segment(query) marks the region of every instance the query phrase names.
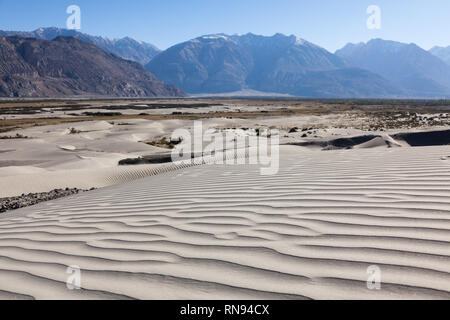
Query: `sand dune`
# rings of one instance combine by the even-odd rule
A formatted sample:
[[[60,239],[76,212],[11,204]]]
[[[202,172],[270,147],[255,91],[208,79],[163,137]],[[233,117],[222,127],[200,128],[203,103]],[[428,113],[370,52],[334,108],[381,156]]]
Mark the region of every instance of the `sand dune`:
[[[0,217],[0,298],[75,299],[125,299],[130,298],[163,299],[389,299],[450,298],[450,159],[450,148],[442,147],[340,150],[324,153],[291,146],[281,148],[281,167],[278,175],[262,176],[258,166],[242,165],[237,166],[207,165],[186,167],[137,180],[11,212]],[[67,290],[66,285],[66,267],[77,264],[82,270],[82,290]],[[367,290],[367,267],[377,265],[381,270],[381,290]]]
[[[157,121],[138,119],[129,120],[80,122],[39,127],[33,127],[9,134],[13,136],[17,133],[30,139],[5,139],[0,141],[0,198],[18,196],[24,193],[46,192],[59,188],[75,188],[84,189],[99,188],[128,181],[172,169],[172,166],[155,164],[133,168],[129,167],[125,168],[118,166],[119,160],[165,154],[170,152],[145,143],[169,136],[176,130],[181,128],[191,131],[194,123],[187,120],[167,120]],[[367,148],[410,147],[403,139],[418,145],[435,141],[448,142],[448,131],[399,134],[392,136],[395,132],[369,133],[349,127],[345,129],[328,127],[330,121],[335,122],[334,116],[324,117],[305,116],[286,119],[208,119],[203,121],[204,131],[211,127],[219,132],[226,132],[238,136],[251,134],[249,130],[240,130],[235,128],[280,128],[280,143],[304,146],[310,149],[344,148],[348,147]],[[303,131],[288,133],[294,126],[317,126],[306,139]]]

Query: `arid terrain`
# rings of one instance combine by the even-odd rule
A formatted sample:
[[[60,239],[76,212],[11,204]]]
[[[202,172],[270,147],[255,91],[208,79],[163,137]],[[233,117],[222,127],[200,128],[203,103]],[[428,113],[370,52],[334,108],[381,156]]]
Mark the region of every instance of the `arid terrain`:
[[[44,298],[259,299],[263,298],[302,299],[389,299],[450,298],[450,101],[331,100],[198,98],[173,99],[74,100],[0,100],[0,196],[5,213],[0,213],[0,296],[6,298]],[[174,138],[173,133],[180,129],[195,133],[195,121],[201,121],[203,129],[226,134],[230,144],[242,137],[260,136],[266,131],[276,132],[279,143],[279,170],[273,175],[261,175],[259,164],[233,164],[171,162],[170,153],[187,145],[189,141]],[[82,290],[68,290],[66,267],[76,265],[82,269]],[[368,267],[376,265],[381,271],[381,290],[371,290],[367,287]],[[224,148],[225,159],[244,157],[250,151],[234,152]]]
[[[376,138],[388,141],[392,138],[392,145],[381,143],[384,148],[400,145],[410,146],[400,134],[428,131],[447,131],[450,123],[448,102],[404,101],[353,101],[269,99],[265,100],[249,99],[201,99],[129,100],[9,101],[0,102],[0,144],[1,148],[0,169],[0,196],[9,197],[31,192],[47,192],[56,188],[74,188],[89,189],[93,187],[102,187],[149,174],[155,168],[164,166],[155,162],[148,166],[124,167],[118,165],[121,160],[165,154],[171,151],[159,141],[169,141],[174,130],[182,128],[191,130],[195,120],[202,121],[204,130],[211,129],[230,133],[243,131],[247,135],[252,135],[252,130],[274,129],[279,130],[280,145],[296,145],[319,150],[328,148],[351,147],[372,141],[371,146],[380,147]],[[420,146],[435,145],[444,145],[448,143],[448,132],[439,134],[444,141],[439,141],[431,137]],[[343,142],[338,139],[356,138],[356,141]]]

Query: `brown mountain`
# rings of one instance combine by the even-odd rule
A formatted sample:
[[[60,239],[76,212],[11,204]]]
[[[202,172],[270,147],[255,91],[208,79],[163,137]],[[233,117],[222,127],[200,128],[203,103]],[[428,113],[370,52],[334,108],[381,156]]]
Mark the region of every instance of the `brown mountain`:
[[[144,65],[147,63],[161,51],[158,48],[151,44],[141,41],[135,40],[129,37],[127,37],[120,39],[111,39],[104,37],[94,36],[79,32],[75,30],[70,30],[53,27],[47,28],[40,28],[34,31],[29,32],[23,31],[6,31],[0,30],[0,36],[18,36],[24,38],[34,38],[44,40],[52,40],[59,36],[72,37],[76,38],[84,42],[90,43],[99,47],[105,51],[116,55],[124,59],[138,62]]]
[[[173,86],[166,85],[145,69],[138,63],[122,59],[112,54],[108,53],[93,45],[71,37],[58,37],[52,41],[15,37],[0,37],[0,96],[7,97],[52,97],[87,96],[140,97],[171,96],[185,96],[181,90]]]
[[[145,67],[166,83],[173,84],[187,92],[196,94],[209,93],[219,94],[237,91],[255,90],[262,92],[288,94],[296,96],[315,98],[378,98],[397,97],[403,95],[401,91],[384,78],[372,72],[351,66],[339,57],[316,45],[293,35],[289,36],[278,34],[270,37],[250,34],[238,35],[215,34],[202,36],[174,46],[157,55]]]

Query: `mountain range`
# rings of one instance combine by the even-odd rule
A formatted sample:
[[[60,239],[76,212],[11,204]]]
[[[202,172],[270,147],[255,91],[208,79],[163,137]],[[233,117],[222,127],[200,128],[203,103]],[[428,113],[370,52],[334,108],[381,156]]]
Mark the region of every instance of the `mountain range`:
[[[34,38],[44,40],[52,40],[59,36],[73,37],[85,42],[93,44],[108,52],[116,55],[124,59],[138,62],[143,65],[147,64],[150,60],[160,52],[158,48],[151,44],[127,37],[120,39],[110,39],[105,37],[93,36],[73,30],[64,29],[53,27],[48,28],[40,28],[34,31],[29,32],[17,31],[0,31],[0,36],[19,36],[25,38]]]
[[[207,35],[178,44],[160,53],[148,63],[145,67],[163,81],[177,86],[190,93],[214,93],[238,91],[247,89],[268,92],[273,92],[308,97],[385,97],[398,95],[402,91],[385,78],[371,72],[352,66],[338,56],[331,53],[324,49],[305,40],[292,36],[277,34],[271,37],[250,34],[228,36],[224,34]]]
[[[0,96],[9,97],[62,97],[83,95],[88,96],[141,97],[166,96],[184,96],[183,92],[178,88],[164,84],[137,62],[125,60],[107,52],[92,44],[70,37],[58,37],[51,41],[31,38],[23,38],[17,37],[0,37]]]
[[[426,97],[430,98],[446,96],[450,96],[450,66],[436,56],[414,44],[409,44],[379,39],[375,39],[366,43],[350,44],[339,50],[335,54],[353,65],[380,75],[404,90],[407,96],[412,97]]]
[[[66,91],[75,94],[95,93],[119,96],[166,95],[183,95],[182,91],[192,94],[231,95],[235,92],[268,93],[305,97],[336,98],[450,98],[450,48],[436,47],[427,51],[414,44],[375,39],[365,43],[349,44],[333,53],[301,38],[279,34],[264,36],[252,34],[240,35],[215,34],[202,36],[173,46],[163,51],[150,44],[129,38],[112,40],[107,38],[88,35],[77,31],[55,28],[41,28],[32,32],[10,31],[0,31],[0,35],[7,36],[0,43],[0,51],[7,52],[12,42],[21,44],[14,48],[15,55],[0,55],[0,79],[3,88],[0,95],[44,95],[42,84],[46,85],[45,95],[53,94],[64,95]],[[35,55],[31,61],[23,53],[24,42],[31,45],[33,39],[43,41],[33,43]],[[68,43],[77,44],[77,53],[65,54]],[[63,56],[57,57],[46,50],[50,45]],[[55,81],[59,76],[65,88],[56,88]],[[40,59],[46,60],[48,64],[36,63]],[[124,60],[135,61],[135,64],[125,64]],[[117,66],[113,66],[112,59],[118,59]],[[70,42],[68,38],[77,38],[78,42]],[[111,79],[110,87],[103,79]],[[73,87],[70,91],[66,85],[70,82]],[[99,63],[109,67],[99,69]],[[117,83],[129,84],[120,88]],[[149,85],[142,79],[151,79]],[[8,36],[16,36],[14,41]],[[82,43],[91,45],[86,48]],[[165,86],[161,81],[172,86]],[[75,71],[78,65],[79,74]]]

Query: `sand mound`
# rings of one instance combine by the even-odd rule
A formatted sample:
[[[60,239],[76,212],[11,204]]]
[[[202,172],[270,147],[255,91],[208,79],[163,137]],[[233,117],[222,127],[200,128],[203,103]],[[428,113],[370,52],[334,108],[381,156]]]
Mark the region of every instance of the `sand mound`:
[[[316,299],[393,299],[450,298],[450,162],[440,160],[449,153],[447,147],[389,149],[381,152],[377,149],[299,152],[282,147],[280,172],[273,176],[260,176],[259,167],[247,165],[235,166],[209,165],[189,167],[8,213],[0,217],[0,291],[3,297],[51,299],[66,298],[233,299],[311,298]],[[81,267],[81,290],[70,291],[66,287],[66,267],[74,265]],[[381,290],[367,290],[367,267],[377,265],[381,271]]]
[[[104,131],[109,130],[114,127],[113,126],[113,125],[106,121],[92,121],[88,122],[76,123],[70,127],[76,131],[83,132],[85,132]],[[67,134],[70,134],[70,129],[63,131]]]
[[[58,146],[60,149],[68,151],[75,151],[76,149],[76,147],[71,145],[62,145]]]
[[[383,135],[385,136],[380,136],[361,144],[357,145],[354,147],[355,149],[362,148],[370,148],[387,147],[391,148],[392,147],[401,147],[402,145],[396,141],[390,136],[388,135]]]
[[[386,134],[380,135],[366,135],[340,138],[329,140],[324,140],[316,139],[304,142],[299,142],[289,143],[289,145],[293,145],[311,148],[313,149],[319,147],[325,150],[370,148],[385,147],[397,147],[408,146],[415,147],[438,146],[443,146],[450,145],[450,130],[442,130],[438,131],[408,132],[390,135]]]

